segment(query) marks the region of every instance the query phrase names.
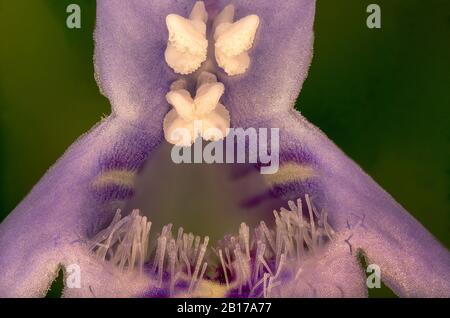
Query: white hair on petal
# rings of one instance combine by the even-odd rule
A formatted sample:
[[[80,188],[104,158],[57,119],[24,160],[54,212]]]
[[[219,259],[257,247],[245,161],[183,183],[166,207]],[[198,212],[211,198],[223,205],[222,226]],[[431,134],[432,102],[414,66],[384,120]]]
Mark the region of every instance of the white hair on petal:
[[[219,262],[213,262],[216,270],[221,273],[228,290],[236,289],[239,294],[247,293],[249,297],[272,297],[274,290],[280,293],[280,288],[274,288],[281,284],[280,279],[284,270],[294,261],[298,262],[314,253],[333,237],[334,231],[328,223],[326,211],[318,212],[309,196],[305,195],[305,204],[308,214],[304,217],[302,207],[303,203],[301,199],[287,202],[289,209],[283,208],[273,212],[276,226],[271,230],[263,220],[252,230],[245,223],[241,223],[237,236],[230,235],[218,243],[217,250],[212,248]],[[154,275],[157,287],[163,287],[167,276],[170,295],[175,295],[175,288],[178,282],[183,281],[187,287],[185,296],[192,295],[199,284],[203,280],[208,267],[207,256],[209,236],[202,238],[191,233],[184,233],[184,229],[180,227],[174,237],[172,233],[172,223],[164,226],[156,239],[156,247],[149,261],[151,268],[150,272]],[[145,216],[141,216],[139,210],[133,210],[131,214],[123,217],[118,209],[111,224],[93,238],[90,248],[101,260],[111,262],[122,270],[138,269],[141,274],[148,255],[149,235],[151,224]],[[301,268],[294,273],[296,278],[300,274]]]
[[[121,211],[118,209],[110,225],[105,229],[99,232],[92,240],[90,248],[100,259],[109,261],[116,265],[121,269],[134,269],[136,266],[142,274],[144,264],[147,258],[148,240],[151,227],[151,222],[147,221],[147,217],[139,215],[139,210],[133,210],[131,214],[121,218]]]
[[[275,287],[280,284],[280,276],[286,265],[293,260],[298,261],[312,254],[326,242],[332,239],[334,232],[327,220],[327,212],[317,212],[309,196],[305,194],[305,202],[309,218],[303,218],[302,200],[298,199],[296,203],[288,201],[289,210],[283,207],[278,211],[273,211],[275,222],[275,229],[270,229],[263,220],[253,231],[254,235],[250,238],[250,231],[246,224],[242,223],[239,229],[238,236],[230,236],[221,242],[220,250],[231,251],[226,261],[221,256],[222,270],[228,281],[228,274],[225,268],[229,268],[230,276],[237,278],[238,292],[242,293],[246,286],[249,291],[249,296],[254,296],[258,289],[263,285],[259,296],[265,296],[270,297]],[[254,255],[254,259],[251,263],[250,255]]]

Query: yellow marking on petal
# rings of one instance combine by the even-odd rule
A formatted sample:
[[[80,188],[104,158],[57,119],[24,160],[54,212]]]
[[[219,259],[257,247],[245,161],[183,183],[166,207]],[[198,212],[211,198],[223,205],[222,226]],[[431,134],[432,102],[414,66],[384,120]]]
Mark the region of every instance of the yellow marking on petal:
[[[206,280],[202,280],[200,281],[199,281],[197,286],[195,290],[193,290],[189,297],[198,298],[225,298],[227,293],[230,289],[230,288],[225,285],[220,284],[212,281]]]
[[[306,180],[315,176],[315,172],[312,167],[292,162],[288,162],[280,167],[276,173],[272,174],[267,174],[263,175],[264,179],[270,186],[274,186],[280,184],[298,181],[302,181]]]
[[[134,187],[134,180],[136,175],[136,171],[126,170],[111,170],[102,173],[96,177],[93,183],[94,186],[99,187],[106,186],[112,184],[118,185],[131,188]]]

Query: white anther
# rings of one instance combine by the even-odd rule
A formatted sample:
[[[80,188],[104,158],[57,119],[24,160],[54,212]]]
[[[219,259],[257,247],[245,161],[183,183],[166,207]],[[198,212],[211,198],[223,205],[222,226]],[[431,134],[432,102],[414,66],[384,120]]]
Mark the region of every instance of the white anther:
[[[250,58],[248,52],[252,47],[259,24],[259,17],[256,15],[249,15],[233,23],[234,17],[234,5],[228,5],[223,10],[215,19],[214,23],[215,55],[217,63],[229,76],[243,74],[247,70],[250,64]]]
[[[195,21],[201,21],[206,24],[206,23],[208,19],[208,15],[203,1],[197,1],[194,6],[191,12],[189,19]]]
[[[184,79],[179,79],[177,80],[171,84],[170,89],[171,90],[173,90],[186,89],[187,85],[187,81]]]
[[[206,36],[206,24],[208,17],[203,1],[197,1],[188,19],[175,14],[169,14],[166,18],[166,22],[169,34],[167,48],[165,52],[165,59],[167,63],[176,73],[185,74],[191,73],[198,69],[202,63],[206,60],[208,43]]]
[[[172,105],[174,109],[167,114],[164,120],[163,127],[166,140],[170,143],[180,146],[191,146],[199,136],[206,140],[217,140],[222,139],[227,135],[227,130],[230,126],[230,117],[228,111],[219,101],[224,92],[224,84],[217,82],[216,76],[207,72],[202,72],[199,76],[197,82],[197,91],[194,100],[187,90],[183,82],[177,81],[171,85],[171,90],[166,96],[168,103]]]

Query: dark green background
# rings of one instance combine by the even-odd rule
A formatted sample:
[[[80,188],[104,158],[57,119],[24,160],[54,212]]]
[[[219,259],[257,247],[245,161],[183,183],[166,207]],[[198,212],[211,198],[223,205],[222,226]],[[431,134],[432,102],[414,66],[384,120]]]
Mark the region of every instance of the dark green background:
[[[323,0],[317,3],[315,54],[308,78],[296,106],[308,119],[319,127],[441,241],[450,247],[450,62],[450,0],[397,0],[345,1]],[[0,221],[4,218],[22,199],[45,172],[74,140],[110,111],[108,102],[99,92],[93,76],[93,41],[92,36],[95,20],[95,2],[87,0],[0,0]],[[66,6],[71,3],[80,4],[82,12],[82,28],[70,30],[66,26]],[[367,17],[366,8],[369,3],[378,3],[382,10],[382,29],[367,29],[365,22]],[[390,296],[389,292],[384,289],[371,295],[378,296]]]

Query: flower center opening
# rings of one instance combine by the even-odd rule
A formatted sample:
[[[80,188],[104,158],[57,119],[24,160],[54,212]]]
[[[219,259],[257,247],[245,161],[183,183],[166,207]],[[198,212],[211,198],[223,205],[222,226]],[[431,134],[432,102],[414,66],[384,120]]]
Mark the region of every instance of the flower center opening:
[[[249,205],[249,201],[267,191],[268,184],[260,172],[253,164],[223,163],[194,163],[196,152],[195,147],[201,146],[203,150],[210,142],[202,141],[199,146],[199,140],[191,147],[192,155],[192,163],[174,163],[171,157],[173,146],[165,142],[153,152],[135,179],[134,195],[123,208],[124,212],[129,213],[134,209],[139,209],[142,215],[147,216],[157,228],[161,228],[166,224],[172,223],[175,228],[182,227],[188,232],[192,232],[202,236],[209,236],[212,243],[222,239],[224,235],[234,232],[241,222],[245,222],[250,226],[256,226],[261,220],[272,221],[272,211],[280,206],[283,201],[275,197],[269,197],[258,204]]]
[[[327,214],[315,207],[311,198],[306,194],[294,202],[281,197],[269,196],[262,200],[253,200],[267,190],[267,181],[255,166],[250,164],[174,164],[170,157],[172,146],[164,142],[151,156],[134,180],[134,196],[123,204],[114,207],[117,211],[111,223],[92,238],[90,248],[101,260],[115,264],[121,270],[130,270],[151,275],[154,279],[161,296],[244,296],[249,297],[270,296],[271,290],[280,284],[282,279],[288,276],[295,277],[298,269],[294,264],[317,252],[333,235],[333,231],[327,221]]]

